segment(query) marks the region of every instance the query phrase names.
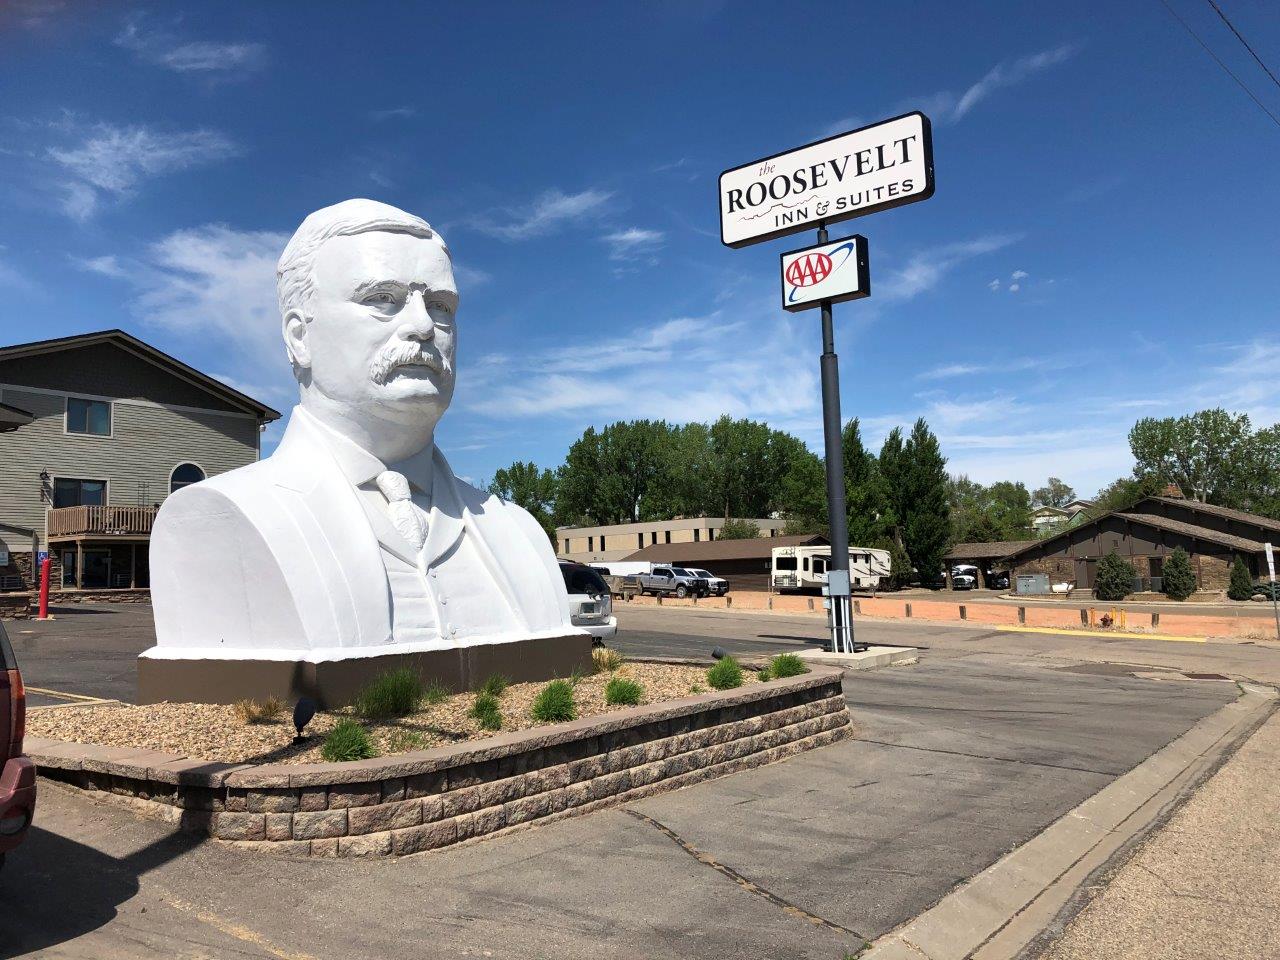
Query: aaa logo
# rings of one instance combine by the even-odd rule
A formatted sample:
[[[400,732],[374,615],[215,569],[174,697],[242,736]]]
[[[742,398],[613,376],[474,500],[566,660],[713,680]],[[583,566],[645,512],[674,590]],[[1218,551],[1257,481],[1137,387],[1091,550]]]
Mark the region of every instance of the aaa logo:
[[[797,259],[788,266],[785,277],[788,283],[796,287],[805,287],[814,285],[825,279],[831,272],[833,268],[831,257],[824,253],[816,252]]]

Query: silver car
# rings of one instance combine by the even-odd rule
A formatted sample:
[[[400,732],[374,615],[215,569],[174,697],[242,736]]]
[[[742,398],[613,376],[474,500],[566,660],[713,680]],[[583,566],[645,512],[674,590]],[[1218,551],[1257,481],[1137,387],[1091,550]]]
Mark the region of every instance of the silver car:
[[[608,586],[598,572],[587,565],[560,560],[560,567],[568,595],[572,624],[590,633],[594,643],[601,643],[617,635],[617,622],[612,613],[612,599]]]

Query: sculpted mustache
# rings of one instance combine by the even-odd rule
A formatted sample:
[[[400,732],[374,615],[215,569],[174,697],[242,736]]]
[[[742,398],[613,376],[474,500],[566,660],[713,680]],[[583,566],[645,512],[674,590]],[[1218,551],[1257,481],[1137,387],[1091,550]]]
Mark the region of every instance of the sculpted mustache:
[[[425,351],[422,345],[411,341],[398,341],[385,347],[371,363],[370,376],[375,383],[384,386],[396,367],[420,364],[441,373],[442,363],[436,357]]]

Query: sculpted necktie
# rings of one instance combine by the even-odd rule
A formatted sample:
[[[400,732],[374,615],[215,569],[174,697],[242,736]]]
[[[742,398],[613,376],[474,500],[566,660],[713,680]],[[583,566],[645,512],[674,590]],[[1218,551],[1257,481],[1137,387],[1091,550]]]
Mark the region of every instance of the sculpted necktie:
[[[389,502],[389,515],[397,531],[417,550],[421,550],[426,538],[426,520],[411,501],[408,480],[401,474],[394,471],[384,471],[376,477],[376,484]]]

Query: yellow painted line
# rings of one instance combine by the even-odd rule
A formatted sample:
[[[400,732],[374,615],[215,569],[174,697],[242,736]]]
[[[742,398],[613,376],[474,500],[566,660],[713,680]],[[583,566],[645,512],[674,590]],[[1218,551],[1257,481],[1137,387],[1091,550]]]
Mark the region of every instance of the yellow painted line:
[[[999,625],[994,627],[997,631],[1012,632],[1041,633],[1068,636],[1081,636],[1117,639],[1150,640],[1195,643],[1207,643],[1207,637],[1187,637],[1161,634],[1129,633],[1109,631],[1082,630],[1062,628]]]
[[[31,686],[25,686],[25,690],[29,692],[77,701],[98,703],[107,702],[104,698],[100,698],[63,692],[49,689]]]
[[[251,929],[215,914],[211,911],[200,908],[187,901],[162,895],[163,902],[194,917],[200,922],[243,942],[254,945],[279,960],[318,960],[314,956],[306,953],[287,951],[278,947],[263,935]]]

